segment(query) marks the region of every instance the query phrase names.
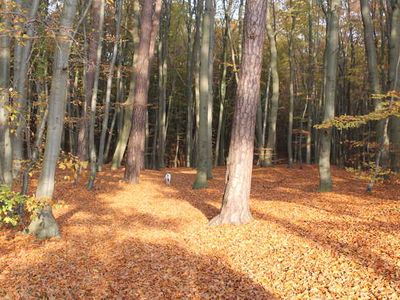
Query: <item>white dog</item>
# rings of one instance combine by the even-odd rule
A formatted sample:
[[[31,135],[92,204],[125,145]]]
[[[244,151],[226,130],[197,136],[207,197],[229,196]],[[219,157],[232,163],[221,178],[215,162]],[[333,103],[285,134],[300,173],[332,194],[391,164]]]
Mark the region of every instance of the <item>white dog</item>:
[[[166,173],[164,177],[164,180],[167,185],[170,185],[171,184],[172,176],[170,173]]]

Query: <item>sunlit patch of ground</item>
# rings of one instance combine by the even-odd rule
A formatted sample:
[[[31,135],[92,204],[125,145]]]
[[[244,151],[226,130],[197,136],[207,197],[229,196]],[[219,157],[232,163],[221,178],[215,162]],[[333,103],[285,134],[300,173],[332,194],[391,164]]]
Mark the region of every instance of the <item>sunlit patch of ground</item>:
[[[87,299],[95,298],[148,299],[206,298],[270,299],[277,298],[364,299],[377,298],[400,299],[400,185],[396,183],[377,186],[372,196],[365,193],[366,185],[342,170],[334,169],[335,192],[323,194],[317,193],[318,175],[315,167],[294,168],[278,167],[254,170],[251,207],[255,222],[242,226],[209,227],[206,222],[219,211],[224,181],[224,169],[216,169],[207,190],[191,190],[196,172],[185,169],[168,169],[172,174],[172,186],[163,184],[163,172],[145,171],[138,186],[132,186],[122,182],[123,171],[112,172],[107,168],[99,174],[95,192],[86,192],[83,177],[77,186],[63,181],[61,175],[55,196],[66,204],[54,211],[61,228],[62,240],[40,241],[5,230],[0,231],[0,298],[8,297],[14,299],[54,298]]]

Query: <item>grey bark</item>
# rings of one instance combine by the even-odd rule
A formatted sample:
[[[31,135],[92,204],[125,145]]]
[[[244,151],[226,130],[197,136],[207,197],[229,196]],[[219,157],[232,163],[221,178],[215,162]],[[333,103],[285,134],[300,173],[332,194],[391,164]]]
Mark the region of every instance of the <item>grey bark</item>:
[[[10,73],[10,37],[7,32],[0,34],[0,184],[4,184],[8,186],[12,185],[13,178],[12,169],[12,145],[10,133],[10,128],[8,119],[9,117],[8,106],[10,105],[9,101]],[[10,24],[8,17],[3,17],[0,21],[1,27],[8,31]],[[10,1],[6,0],[1,3],[1,9],[6,11],[10,9]]]
[[[272,84],[272,89],[271,106],[269,118],[268,140],[267,141],[265,160],[265,166],[271,166],[273,162],[273,155],[275,150],[276,144],[276,127],[278,110],[279,100],[279,78],[277,62],[278,61],[278,57],[276,45],[276,34],[272,26],[272,22],[275,18],[270,14],[270,7],[268,4],[267,9],[267,33],[270,43],[271,60]],[[275,5],[272,1],[271,6]]]
[[[198,143],[197,147],[198,151],[197,172],[195,182],[192,184],[194,189],[207,188],[207,181],[209,166],[209,129],[208,131],[209,121],[210,83],[209,77],[210,73],[209,67],[210,59],[210,50],[211,32],[212,22],[213,0],[206,0],[204,10],[202,25],[202,32],[200,54],[200,99],[199,122],[199,128]]]
[[[111,168],[114,170],[119,168],[121,164],[127,145],[131,128],[132,122],[132,111],[133,107],[135,90],[136,78],[136,67],[138,62],[137,59],[139,43],[140,39],[139,34],[139,30],[140,8],[139,1],[135,0],[133,3],[133,21],[132,28],[130,32],[133,40],[133,44],[134,52],[132,60],[132,71],[130,81],[128,98],[122,106],[123,108],[122,113],[123,117],[123,121],[122,130],[118,133],[117,145],[113,155],[112,164]]]
[[[114,45],[107,78],[106,90],[106,94],[104,104],[104,115],[102,125],[102,129],[100,138],[99,149],[98,166],[98,170],[101,171],[102,166],[104,162],[105,152],[104,154],[105,147],[106,135],[108,127],[111,94],[112,90],[112,83],[114,75],[114,71],[118,52],[118,48],[120,37],[121,26],[122,16],[122,9],[123,1],[119,0],[116,3],[116,13],[117,11],[116,20],[116,29]]]
[[[339,18],[338,18],[340,7],[340,0],[332,0],[328,9],[327,16],[326,61],[327,63],[325,71],[325,78],[326,82],[324,90],[324,112],[323,121],[328,121],[334,118],[335,112],[336,85],[338,61],[339,35]],[[329,128],[321,130],[320,135],[319,164],[319,175],[320,177],[319,192],[328,192],[332,190],[332,183],[330,159],[331,150],[332,128]]]
[[[37,198],[51,199],[53,196],[57,161],[59,156],[62,132],[63,128],[65,111],[65,102],[67,93],[68,81],[68,63],[72,41],[71,36],[72,28],[77,6],[77,0],[69,0],[64,3],[60,24],[60,28],[56,38],[57,45],[55,49],[52,83],[48,109],[49,109],[47,127],[47,134],[43,165],[36,193]],[[59,229],[52,213],[51,207],[47,205],[39,214],[29,227],[29,233],[33,234],[40,238],[47,238],[59,236]]]

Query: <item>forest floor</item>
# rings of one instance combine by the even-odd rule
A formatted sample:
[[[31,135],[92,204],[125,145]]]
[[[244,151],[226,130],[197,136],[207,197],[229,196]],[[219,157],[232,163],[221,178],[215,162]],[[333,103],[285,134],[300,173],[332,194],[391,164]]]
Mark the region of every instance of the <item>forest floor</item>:
[[[111,298],[128,299],[279,299],[283,298],[362,299],[400,299],[400,182],[378,185],[372,195],[365,193],[366,184],[343,170],[333,169],[335,192],[322,194],[315,192],[318,182],[318,173],[315,166],[295,167],[291,169],[283,166],[254,170],[251,199],[251,208],[255,221],[247,225],[214,227],[207,226],[207,221],[218,213],[224,186],[224,168],[214,170],[215,179],[211,180],[207,190],[191,190],[195,172],[187,169],[168,169],[172,174],[172,186],[166,186],[163,182],[164,172],[144,171],[140,185],[132,186],[121,181],[124,172],[106,169],[98,174],[95,192],[86,191],[83,178],[78,185],[64,181],[60,175],[55,196],[65,204],[54,210],[63,238],[42,241],[7,230],[0,230],[0,298],[23,299],[107,299]]]

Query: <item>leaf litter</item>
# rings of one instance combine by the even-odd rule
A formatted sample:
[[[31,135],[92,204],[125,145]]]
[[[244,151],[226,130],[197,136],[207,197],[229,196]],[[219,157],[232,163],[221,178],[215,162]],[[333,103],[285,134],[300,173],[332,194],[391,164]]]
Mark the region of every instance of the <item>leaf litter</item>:
[[[55,197],[65,204],[53,210],[61,229],[62,239],[39,241],[11,230],[0,229],[0,298],[11,299],[63,298],[72,299],[257,299],[400,299],[400,182],[377,185],[372,194],[365,194],[366,184],[343,170],[334,168],[334,193],[317,193],[318,174],[315,166],[294,167],[278,166],[270,168],[254,168],[250,208],[255,220],[248,225],[212,227],[207,226],[207,221],[218,213],[224,186],[224,168],[217,168],[207,190],[191,190],[196,172],[186,169],[168,169],[172,176],[172,185],[166,186],[163,182],[164,173],[159,171],[145,171],[139,185],[133,186],[122,181],[123,171],[111,171],[108,167],[99,173],[95,192],[85,190],[85,177],[76,185],[62,180],[63,171],[59,171]]]

